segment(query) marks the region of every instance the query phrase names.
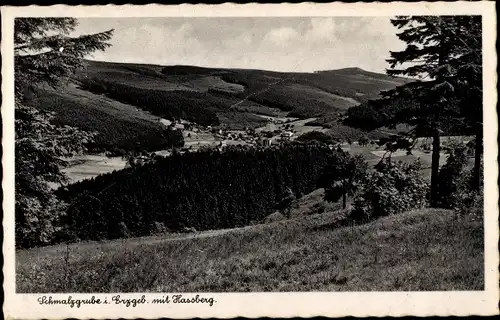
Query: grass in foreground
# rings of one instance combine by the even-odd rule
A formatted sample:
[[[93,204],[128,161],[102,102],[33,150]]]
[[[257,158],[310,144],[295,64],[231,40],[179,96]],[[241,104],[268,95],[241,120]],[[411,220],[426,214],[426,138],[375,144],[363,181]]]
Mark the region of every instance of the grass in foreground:
[[[206,237],[161,239],[153,238],[83,244],[76,246],[60,246],[18,251],[16,259],[17,269],[17,291],[21,293],[74,292],[225,292],[248,291],[372,291],[461,290],[483,290],[483,234],[482,219],[465,216],[457,216],[451,211],[426,209],[389,217],[364,225],[337,228],[338,214],[328,213],[264,225],[260,225],[216,233]]]

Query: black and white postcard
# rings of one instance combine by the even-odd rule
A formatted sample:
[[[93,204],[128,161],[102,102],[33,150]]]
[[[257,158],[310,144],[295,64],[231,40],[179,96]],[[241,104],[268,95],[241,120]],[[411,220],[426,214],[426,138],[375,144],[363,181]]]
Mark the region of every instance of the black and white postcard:
[[[194,5],[2,7],[2,69],[4,284],[6,317],[12,319],[253,317],[491,315],[498,314],[498,211],[496,21],[494,2],[480,2]]]

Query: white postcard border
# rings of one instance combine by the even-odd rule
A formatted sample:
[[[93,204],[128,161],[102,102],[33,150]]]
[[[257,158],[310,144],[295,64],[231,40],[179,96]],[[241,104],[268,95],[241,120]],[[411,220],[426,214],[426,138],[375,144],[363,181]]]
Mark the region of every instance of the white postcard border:
[[[223,318],[240,316],[249,317],[265,317],[356,316],[360,317],[371,316],[490,315],[498,313],[499,290],[498,263],[498,184],[497,142],[498,130],[496,107],[497,100],[496,83],[496,25],[495,2],[482,2],[356,3],[310,4],[253,4],[239,5],[228,3],[220,5],[186,5],[168,6],[156,5],[136,6],[132,5],[80,6],[59,5],[55,6],[2,7],[2,76],[3,160],[3,177],[2,186],[4,194],[3,208],[4,212],[4,284],[5,300],[3,308],[6,318],[34,319],[39,318],[144,318],[167,317],[173,318],[212,317]],[[485,220],[485,291],[417,292],[363,292],[247,293],[198,293],[202,296],[212,296],[217,302],[211,307],[205,304],[140,305],[133,307],[106,305],[83,306],[79,308],[62,305],[39,305],[36,300],[43,294],[15,294],[14,206],[14,132],[13,57],[13,17],[71,16],[76,17],[214,17],[315,16],[388,16],[417,14],[426,15],[483,14],[484,113]],[[75,299],[87,299],[93,295],[97,298],[109,297],[113,294],[53,294],[52,298],[67,299],[70,295]],[[140,298],[142,293],[122,294],[124,298]],[[166,294],[145,294],[149,299],[160,297]]]

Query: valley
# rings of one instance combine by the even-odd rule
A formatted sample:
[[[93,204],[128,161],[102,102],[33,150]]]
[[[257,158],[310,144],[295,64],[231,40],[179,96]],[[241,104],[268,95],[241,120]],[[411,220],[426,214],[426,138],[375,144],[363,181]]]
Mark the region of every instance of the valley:
[[[386,89],[397,83],[405,83],[405,79],[388,81],[385,76],[367,77],[367,73],[359,68],[315,73],[283,73],[255,70],[199,68],[187,66],[159,66],[87,61],[87,68],[76,74],[73,81],[57,92],[47,87],[35,93],[37,106],[57,114],[54,122],[73,126],[96,133],[95,144],[91,146],[90,155],[75,156],[64,171],[68,174],[71,182],[93,177],[108,172],[125,168],[127,164],[126,155],[131,152],[138,154],[145,152],[160,155],[171,155],[172,145],[184,151],[195,151],[201,148],[237,145],[269,145],[277,143],[284,139],[293,141],[302,134],[312,131],[332,132],[342,141],[347,136],[340,122],[329,128],[314,123],[326,116],[335,118],[347,107],[355,105],[364,99],[372,98],[377,90]],[[199,103],[203,98],[207,103],[204,110],[220,120],[210,125],[205,122],[201,124],[182,118],[190,111],[186,110],[176,116],[140,103],[111,94],[103,87],[98,90],[85,84],[91,79],[134,89],[171,93],[188,100],[182,103]],[[358,130],[350,128],[346,132]],[[150,101],[151,106],[158,102]],[[161,108],[170,108],[168,104]],[[109,152],[119,154],[112,156]],[[169,130],[175,129],[174,134]]]

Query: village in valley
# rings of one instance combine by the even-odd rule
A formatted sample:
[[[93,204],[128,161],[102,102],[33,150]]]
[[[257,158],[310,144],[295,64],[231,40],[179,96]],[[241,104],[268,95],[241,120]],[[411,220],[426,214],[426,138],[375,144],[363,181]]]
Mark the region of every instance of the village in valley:
[[[138,164],[144,164],[156,156],[168,156],[175,152],[181,154],[187,152],[194,152],[209,149],[214,149],[222,152],[226,146],[252,146],[261,148],[274,146],[293,141],[306,132],[321,132],[328,131],[319,126],[308,125],[308,122],[314,121],[316,118],[303,119],[288,117],[279,117],[265,116],[259,115],[268,121],[265,126],[257,128],[249,128],[247,127],[242,130],[231,130],[226,125],[218,126],[203,126],[196,123],[187,121],[182,119],[169,121],[165,119],[158,120],[170,130],[176,130],[181,131],[184,139],[184,146],[173,150],[162,150],[149,153],[144,152],[138,155],[130,157],[129,163]]]

